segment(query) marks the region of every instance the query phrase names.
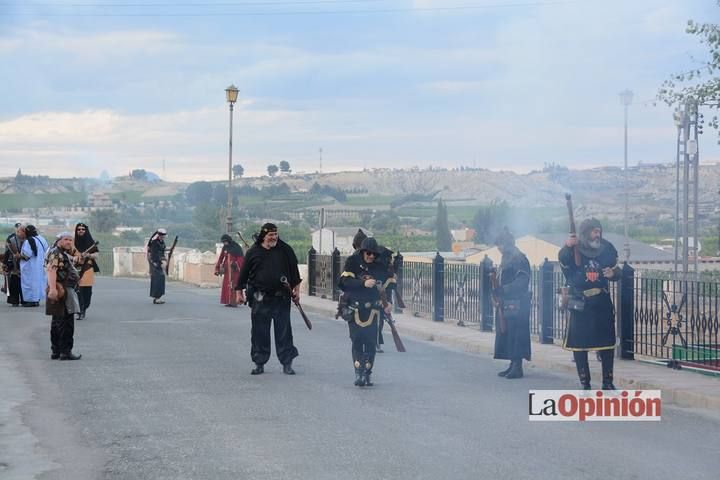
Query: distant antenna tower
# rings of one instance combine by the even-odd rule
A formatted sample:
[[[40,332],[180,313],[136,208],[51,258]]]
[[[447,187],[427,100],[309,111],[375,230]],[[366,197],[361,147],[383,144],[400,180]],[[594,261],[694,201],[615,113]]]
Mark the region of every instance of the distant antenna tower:
[[[322,173],[322,157],[323,149],[321,148],[319,148],[319,172]]]

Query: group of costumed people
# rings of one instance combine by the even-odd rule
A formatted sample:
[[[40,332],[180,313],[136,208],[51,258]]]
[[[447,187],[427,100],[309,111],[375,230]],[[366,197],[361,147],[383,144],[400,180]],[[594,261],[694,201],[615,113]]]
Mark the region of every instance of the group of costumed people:
[[[597,351],[602,364],[602,390],[615,390],[613,374],[614,352],[616,342],[615,313],[609,290],[609,282],[619,281],[622,272],[618,265],[618,253],[614,246],[602,237],[602,225],[597,219],[591,218],[581,222],[578,235],[570,235],[559,252],[558,257],[568,289],[568,298],[564,299],[570,314],[562,348],[572,351],[582,389],[590,390],[592,386],[587,352]],[[530,319],[531,299],[530,290],[531,270],[527,257],[516,247],[514,238],[506,228],[497,238],[495,243],[503,255],[497,273],[497,284],[492,291],[496,301],[496,318],[495,358],[511,361],[507,368],[497,374],[502,377],[513,379],[523,377],[522,362],[531,359],[530,332]]]
[[[51,316],[52,359],[75,360],[81,357],[72,353],[75,318],[84,319],[91,302],[94,276],[99,270],[97,263],[98,247],[85,223],[77,223],[74,233],[62,232],[51,247],[33,225],[17,225],[14,233],[8,236],[2,260],[8,304],[34,306],[47,296],[46,313]],[[214,272],[223,277],[219,302],[231,308],[246,303],[251,307],[251,345],[252,375],[262,374],[271,354],[271,327],[274,331],[276,355],[287,375],[295,374],[292,363],[299,353],[294,344],[290,316],[291,302],[299,303],[300,278],[297,258],[292,248],[280,239],[277,226],[267,222],[254,237],[254,243],[245,251],[228,233],[221,237],[222,248]],[[587,352],[596,350],[602,363],[602,389],[614,389],[613,368],[615,341],[615,314],[608,283],[619,280],[621,274],[616,247],[602,237],[602,225],[593,217],[581,223],[578,236],[570,235],[558,255],[568,290],[567,304],[570,315],[562,347],[572,351],[582,389],[592,389]],[[359,229],[353,241],[354,253],[347,258],[337,284],[342,292],[336,318],[341,316],[348,324],[356,386],[371,386],[376,353],[382,352],[384,323],[391,319],[393,292],[396,286],[392,252]],[[530,324],[532,271],[526,255],[517,248],[514,237],[506,228],[494,241],[502,256],[496,271],[492,292],[496,307],[495,358],[511,362],[497,375],[510,379],[523,378],[523,362],[531,359]],[[151,278],[150,295],[156,305],[164,303],[167,256],[165,241],[168,231],[159,227],[146,245]]]

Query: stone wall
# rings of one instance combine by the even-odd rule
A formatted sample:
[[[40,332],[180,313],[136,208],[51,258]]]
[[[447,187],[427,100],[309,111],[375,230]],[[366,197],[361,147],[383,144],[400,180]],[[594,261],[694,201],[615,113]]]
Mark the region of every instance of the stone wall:
[[[222,277],[214,275],[214,268],[222,246],[218,244],[214,253],[209,251],[203,252],[194,249],[176,248],[170,263],[168,279],[185,282],[204,288],[216,288],[220,286]],[[113,276],[122,277],[148,277],[150,272],[144,247],[114,247],[113,252]],[[308,294],[307,281],[307,264],[299,265],[300,275],[304,280],[301,285],[301,291],[304,296]]]

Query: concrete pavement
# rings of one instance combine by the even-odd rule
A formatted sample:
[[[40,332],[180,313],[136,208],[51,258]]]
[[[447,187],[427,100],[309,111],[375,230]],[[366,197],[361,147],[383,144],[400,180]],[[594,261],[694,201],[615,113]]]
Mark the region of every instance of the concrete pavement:
[[[671,370],[664,366],[641,361],[616,360],[614,382],[617,388],[662,390],[662,401],[682,407],[697,408],[720,414],[720,376],[703,374],[688,370]],[[461,349],[468,352],[492,356],[494,349],[494,334],[469,327],[461,327],[452,322],[434,322],[429,319],[410,315],[395,313],[394,317],[398,331],[402,335],[407,335]],[[572,373],[576,372],[571,352],[564,350],[557,344],[542,344],[532,341],[532,361],[526,365],[526,375],[532,375],[533,368],[541,368]],[[301,302],[306,310],[334,317],[336,310],[337,302],[313,296],[303,296]],[[590,362],[593,385],[599,387],[601,376],[600,365],[591,354]],[[394,349],[389,333],[386,336],[386,348]]]

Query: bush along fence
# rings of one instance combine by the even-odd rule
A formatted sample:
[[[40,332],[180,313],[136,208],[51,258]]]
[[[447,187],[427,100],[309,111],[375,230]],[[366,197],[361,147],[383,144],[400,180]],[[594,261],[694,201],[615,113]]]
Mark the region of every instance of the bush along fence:
[[[663,360],[670,367],[679,368],[683,365],[720,371],[720,319],[720,282],[670,279],[670,273],[654,271],[637,271],[626,263],[622,268],[622,278],[611,284],[610,292],[616,311],[618,353],[623,360],[638,357]],[[491,295],[490,274],[495,265],[486,257],[480,264],[446,261],[438,252],[433,259],[406,262],[398,252],[395,263],[399,291],[406,305],[405,312],[437,321],[448,321],[489,332],[494,330],[494,311]],[[546,259],[542,265],[533,269],[530,287],[532,293],[531,332],[543,344],[562,344],[569,313],[561,307],[556,293],[565,283],[558,263]],[[308,253],[308,286],[310,295],[335,300],[339,299],[338,280],[346,258],[337,249],[330,255],[319,255],[312,247]]]

